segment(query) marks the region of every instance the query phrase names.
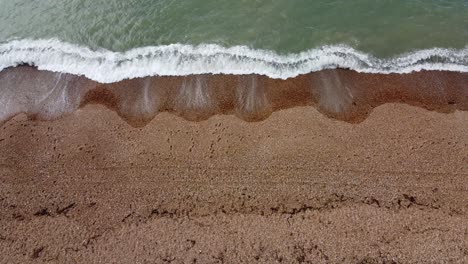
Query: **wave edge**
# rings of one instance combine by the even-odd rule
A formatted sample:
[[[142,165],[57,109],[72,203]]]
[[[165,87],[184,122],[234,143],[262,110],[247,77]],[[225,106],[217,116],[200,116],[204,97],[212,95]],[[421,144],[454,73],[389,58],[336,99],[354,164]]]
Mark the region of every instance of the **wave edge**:
[[[254,49],[244,46],[225,47],[215,44],[203,44],[199,45],[175,44],[135,48],[124,52],[116,52],[104,49],[91,50],[90,48],[61,41],[57,39],[19,39],[0,44],[0,71],[6,68],[13,67],[23,64],[34,66],[41,70],[80,75],[101,83],[112,83],[127,79],[151,76],[181,76],[199,74],[228,74],[241,75],[254,74],[263,75],[276,79],[286,79],[295,77],[299,75],[326,69],[344,68],[364,73],[401,74],[427,70],[435,70],[461,72],[468,72],[468,47],[461,49],[436,48],[420,50],[403,54],[389,59],[382,59],[360,51],[345,45],[336,45],[324,46],[293,54],[281,55],[273,51]]]

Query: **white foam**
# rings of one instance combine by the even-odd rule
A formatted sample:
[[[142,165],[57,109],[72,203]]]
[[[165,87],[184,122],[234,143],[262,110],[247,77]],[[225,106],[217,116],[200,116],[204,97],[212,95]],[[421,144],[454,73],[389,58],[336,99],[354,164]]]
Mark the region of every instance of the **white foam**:
[[[310,50],[295,54],[281,55],[271,51],[251,49],[245,46],[224,47],[212,44],[194,46],[190,45],[176,44],[137,48],[124,52],[115,52],[103,49],[95,50],[60,41],[55,39],[41,40],[22,39],[0,44],[0,70],[22,64],[34,65],[43,70],[81,75],[93,80],[103,83],[110,83],[133,78],[158,75],[163,76],[182,76],[194,74],[258,74],[280,79],[287,79],[298,75],[330,68],[346,68],[365,73],[407,73],[424,70],[438,70],[464,72],[468,72],[468,47],[461,49],[447,49],[437,48],[422,50],[401,55],[391,59],[380,59],[344,45],[328,46]]]

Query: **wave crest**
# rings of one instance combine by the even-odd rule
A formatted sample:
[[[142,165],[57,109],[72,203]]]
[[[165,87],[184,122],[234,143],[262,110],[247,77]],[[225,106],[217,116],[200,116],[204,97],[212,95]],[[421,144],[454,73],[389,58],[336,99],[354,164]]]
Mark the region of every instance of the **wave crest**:
[[[463,49],[449,49],[437,48],[421,50],[405,54],[389,59],[381,59],[344,45],[325,46],[295,54],[280,55],[272,51],[251,49],[245,46],[224,47],[213,44],[193,45],[175,44],[137,48],[124,52],[115,52],[103,49],[96,50],[60,41],[56,39],[40,40],[21,39],[0,44],[0,70],[22,64],[27,64],[38,67],[38,69],[86,76],[88,78],[103,83],[111,83],[133,78],[151,76],[182,76],[196,74],[254,74],[265,75],[271,78],[286,79],[300,75],[325,69],[344,68],[366,73],[407,73],[424,70],[438,70],[464,72],[468,72],[468,47]]]

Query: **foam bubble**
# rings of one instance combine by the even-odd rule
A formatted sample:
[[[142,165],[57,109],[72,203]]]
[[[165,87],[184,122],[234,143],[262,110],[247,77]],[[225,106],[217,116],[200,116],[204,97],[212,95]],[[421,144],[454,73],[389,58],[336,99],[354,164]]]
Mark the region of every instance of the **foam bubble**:
[[[95,50],[60,41],[55,39],[41,40],[22,39],[0,44],[0,70],[22,64],[36,65],[39,69],[85,76],[90,79],[103,83],[110,83],[133,78],[151,76],[181,76],[197,74],[230,74],[243,75],[254,74],[265,75],[271,78],[284,79],[295,77],[299,75],[326,69],[345,68],[365,73],[407,73],[424,70],[438,70],[464,72],[468,72],[468,47],[463,49],[448,49],[436,48],[417,51],[405,54],[389,59],[380,59],[344,45],[325,46],[295,54],[280,55],[272,51],[251,49],[245,46],[224,47],[212,44],[205,44],[197,46],[178,44],[137,48],[123,52],[115,52],[103,49]]]

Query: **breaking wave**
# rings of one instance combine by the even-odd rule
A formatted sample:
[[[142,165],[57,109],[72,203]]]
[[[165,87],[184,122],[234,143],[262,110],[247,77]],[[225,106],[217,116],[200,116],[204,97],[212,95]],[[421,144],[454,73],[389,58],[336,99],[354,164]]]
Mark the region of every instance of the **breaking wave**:
[[[133,78],[151,76],[182,76],[196,74],[257,74],[279,79],[288,79],[299,75],[326,69],[343,68],[365,73],[407,73],[424,70],[437,70],[461,72],[468,72],[468,47],[461,49],[453,49],[435,48],[416,51],[387,59],[382,59],[344,45],[325,46],[295,54],[282,55],[266,50],[257,50],[244,46],[225,47],[213,44],[193,45],[176,44],[136,48],[123,52],[116,52],[103,49],[96,50],[60,41],[56,39],[40,40],[14,40],[0,44],[0,70],[23,64],[28,64],[44,70],[80,75],[101,83],[111,83]]]

